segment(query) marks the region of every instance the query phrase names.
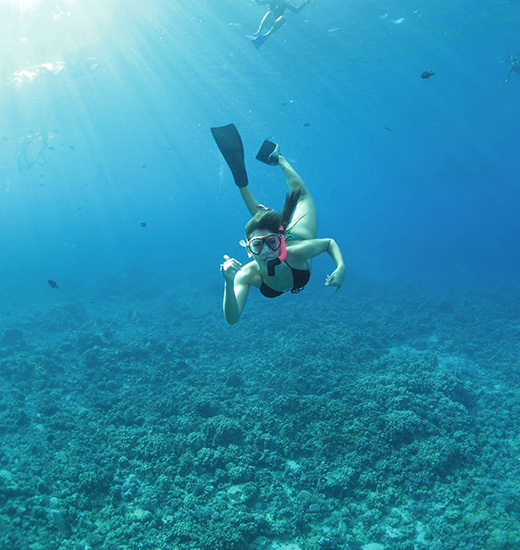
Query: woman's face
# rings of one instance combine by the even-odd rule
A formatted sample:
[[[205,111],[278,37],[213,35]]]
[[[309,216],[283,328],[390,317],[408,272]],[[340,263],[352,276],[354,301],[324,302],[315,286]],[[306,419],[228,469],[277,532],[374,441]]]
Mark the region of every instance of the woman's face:
[[[281,251],[281,238],[278,233],[274,233],[267,229],[258,229],[253,232],[248,241],[248,253],[259,263],[264,263],[269,260],[278,258]]]

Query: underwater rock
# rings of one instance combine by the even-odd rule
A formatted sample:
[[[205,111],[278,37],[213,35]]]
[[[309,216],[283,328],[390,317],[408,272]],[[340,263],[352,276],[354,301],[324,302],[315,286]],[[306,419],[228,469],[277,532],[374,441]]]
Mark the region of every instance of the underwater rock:
[[[7,498],[14,497],[18,496],[22,494],[17,483],[16,482],[12,473],[8,470],[2,469],[0,472],[0,494]]]
[[[9,346],[15,345],[23,340],[23,333],[21,330],[12,328],[14,329],[6,329],[3,334],[0,338],[0,345]]]
[[[102,348],[106,347],[106,344],[102,337],[98,334],[91,334],[88,333],[84,334],[80,334],[77,339],[77,345],[80,352],[82,353],[90,349],[97,347]]]

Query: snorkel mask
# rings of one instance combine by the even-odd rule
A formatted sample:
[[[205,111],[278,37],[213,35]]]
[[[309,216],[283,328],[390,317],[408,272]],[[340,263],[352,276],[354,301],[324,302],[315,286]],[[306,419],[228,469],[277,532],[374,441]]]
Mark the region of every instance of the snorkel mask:
[[[277,234],[274,233],[260,237],[255,237],[247,242],[243,240],[240,241],[240,245],[246,247],[251,254],[256,255],[260,254],[264,246],[268,246],[272,251],[280,250],[280,253],[278,257],[267,260],[267,266],[268,276],[275,276],[275,267],[285,261],[287,254],[285,236],[283,227],[281,226]],[[272,239],[277,237],[279,239],[279,243],[270,244],[268,239]]]

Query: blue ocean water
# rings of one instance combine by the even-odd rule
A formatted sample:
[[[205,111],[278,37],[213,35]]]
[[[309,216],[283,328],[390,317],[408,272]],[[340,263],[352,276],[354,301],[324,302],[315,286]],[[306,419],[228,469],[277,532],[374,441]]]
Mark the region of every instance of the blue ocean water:
[[[519,546],[517,487],[506,475],[518,449],[518,279],[520,275],[520,154],[520,72],[510,71],[520,56],[520,5],[507,0],[443,2],[313,0],[257,49],[246,36],[256,30],[267,7],[250,0],[135,1],[27,0],[0,4],[0,243],[0,341],[4,415],[21,414],[14,427],[6,420],[1,431],[7,442],[0,456],[0,493],[12,500],[2,517],[23,516],[31,534],[23,540],[23,526],[6,520],[4,548],[364,548],[468,548],[505,549]],[[248,215],[209,128],[234,122],[243,139],[251,188],[262,203],[280,209],[286,188],[281,171],[254,160],[263,139],[273,139],[307,184],[317,203],[320,236],[336,239],[348,264],[345,285],[338,294],[322,285],[333,264],[326,256],[315,260],[312,280],[301,295],[268,302],[252,290],[244,318],[231,330],[221,314],[222,278],[218,270],[224,254],[248,261],[239,244]],[[24,480],[13,458],[17,448],[41,456],[72,463],[63,431],[82,431],[90,421],[120,442],[91,459],[96,466],[119,460],[120,479],[112,472],[53,495],[57,475],[37,468]],[[481,464],[492,464],[492,428],[478,417],[477,404],[498,425],[504,464],[471,495],[469,486],[459,499],[471,501],[462,514],[457,506],[455,470],[485,445],[489,452]],[[370,458],[339,473],[339,467],[291,485],[312,452],[300,440],[295,451],[287,450],[311,422],[303,402],[349,450],[334,450],[318,424],[304,437],[320,434],[313,471],[336,455],[347,462],[362,454]],[[414,457],[427,453],[418,443],[427,439],[436,461],[423,458],[411,490],[402,478],[358,480],[399,445],[414,444]],[[169,410],[185,440],[133,455],[107,425],[151,428],[169,416]],[[225,512],[210,500],[225,500],[222,494],[252,507],[257,527],[235,538],[226,530],[217,541],[205,541],[203,525],[226,525]],[[146,464],[165,456],[185,456],[184,446],[193,454],[209,449],[192,472],[186,461],[158,481],[146,477]],[[158,487],[190,474],[203,481],[130,507],[131,497],[145,482]],[[140,527],[114,542],[100,525],[108,519],[99,510],[109,505]],[[416,434],[413,427],[429,394],[444,400],[456,428],[425,412]],[[164,404],[151,414],[116,412],[118,399],[139,399],[137,394]],[[238,455],[217,459],[210,455],[223,445],[241,449],[248,473],[219,475]],[[406,423],[381,443],[376,433],[404,402],[411,402]],[[341,373],[348,373],[357,383],[349,415],[335,389]],[[259,503],[265,490],[255,470],[280,472],[279,495]],[[177,409],[159,390],[169,364],[175,363]],[[305,521],[282,526],[276,499]],[[452,515],[431,517],[420,506],[442,493],[435,505]],[[254,443],[243,439],[257,417],[265,434]],[[352,510],[323,527],[323,517],[333,517],[336,501]],[[217,428],[213,418],[226,415],[218,401],[229,405],[228,424]],[[359,433],[347,430],[354,414],[366,419]],[[183,513],[208,498],[198,520]],[[257,412],[238,413],[253,395]],[[49,546],[43,517],[59,540]],[[506,509],[507,522],[483,528]],[[38,429],[60,432],[41,443]],[[383,399],[370,393],[370,384],[381,384]],[[73,494],[82,496],[68,502],[69,516],[59,507]],[[268,397],[282,379],[277,403]],[[404,493],[416,503],[404,512]],[[140,521],[154,524],[149,539]],[[165,513],[162,498],[177,503]],[[448,438],[455,448],[448,451],[439,438]],[[320,409],[316,400],[326,393],[328,402]],[[493,398],[504,399],[492,416]],[[44,511],[32,516],[26,510],[39,506]],[[87,438],[76,445],[102,444]],[[136,428],[136,441],[147,433]]]
[[[264,137],[275,137],[316,196],[322,236],[333,236],[344,247],[350,270],[362,276],[474,284],[515,281],[519,270],[518,171],[518,73],[505,85],[510,55],[517,53],[518,10],[513,3],[494,2],[478,9],[470,3],[458,3],[455,8],[433,2],[412,6],[397,2],[376,4],[325,1],[312,3],[299,14],[288,13],[286,25],[257,51],[244,36],[258,26],[264,8],[252,2],[198,2],[194,4],[110,2],[103,8],[84,2],[58,4],[41,2],[4,4],[2,42],[9,54],[2,59],[2,147],[1,253],[4,263],[2,292],[32,298],[45,291],[47,278],[59,280],[65,289],[82,289],[113,278],[154,277],[159,273],[184,279],[214,274],[222,253],[240,254],[237,244],[247,215],[209,133],[210,126],[234,122],[243,136],[252,186],[262,201],[280,208],[284,190],[280,175],[258,164],[253,158]],[[437,73],[428,81],[419,77],[427,69]]]

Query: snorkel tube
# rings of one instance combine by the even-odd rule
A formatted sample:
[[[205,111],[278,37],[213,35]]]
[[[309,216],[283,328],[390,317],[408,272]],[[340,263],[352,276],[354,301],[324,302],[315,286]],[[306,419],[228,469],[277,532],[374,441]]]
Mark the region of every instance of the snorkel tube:
[[[285,261],[287,254],[285,238],[283,225],[278,229],[281,235],[280,254],[278,258],[267,260],[267,268],[268,276],[275,276],[275,266],[279,265]]]

